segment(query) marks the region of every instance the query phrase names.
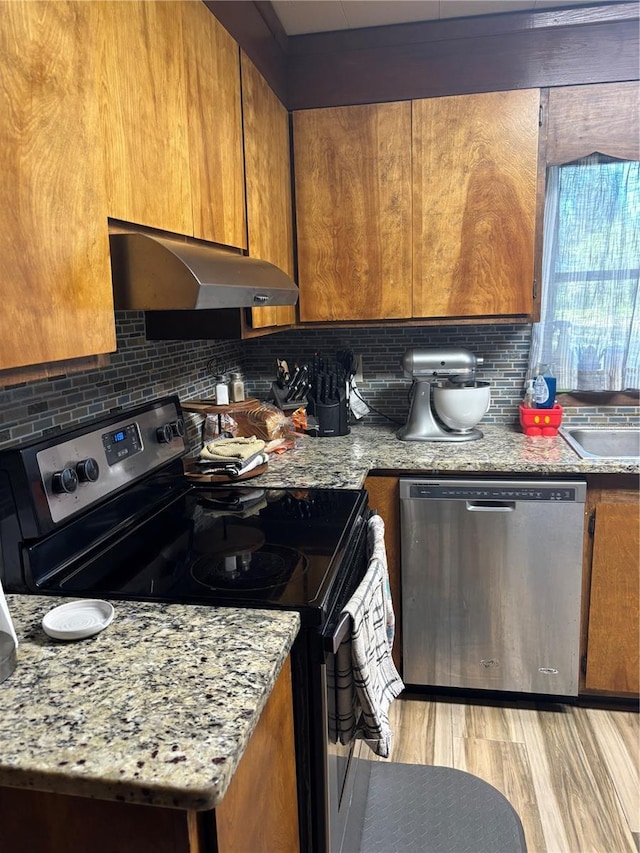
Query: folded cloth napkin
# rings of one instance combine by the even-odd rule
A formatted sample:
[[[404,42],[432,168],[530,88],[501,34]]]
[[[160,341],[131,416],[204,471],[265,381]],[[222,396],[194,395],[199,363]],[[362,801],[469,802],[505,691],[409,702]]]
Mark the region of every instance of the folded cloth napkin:
[[[354,737],[361,737],[378,756],[389,757],[392,734],[388,714],[391,702],[405,687],[393,663],[389,635],[390,615],[393,629],[393,611],[390,599],[386,555],[383,562],[378,549],[377,555],[371,556],[365,576],[342,612],[351,615],[352,628],[337,652],[335,683],[337,734],[344,745]],[[382,529],[375,521],[369,542],[379,541]]]
[[[210,442],[203,447],[199,454],[201,459],[218,461],[219,460],[245,460],[263,450],[266,445],[264,441],[253,436],[249,438],[243,437],[218,439],[218,440]]]

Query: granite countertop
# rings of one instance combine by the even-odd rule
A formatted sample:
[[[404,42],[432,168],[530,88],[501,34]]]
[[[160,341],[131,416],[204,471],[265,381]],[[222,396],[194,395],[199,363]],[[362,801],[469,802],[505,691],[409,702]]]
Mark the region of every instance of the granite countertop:
[[[377,472],[391,474],[419,473],[423,474],[461,472],[540,475],[582,476],[599,473],[640,473],[640,466],[637,462],[615,459],[591,460],[581,459],[560,435],[552,437],[527,437],[517,428],[504,425],[480,424],[484,438],[463,443],[400,441],[396,436],[397,427],[355,425],[347,436],[315,438],[302,437],[295,448],[281,455],[271,454],[266,472],[250,481],[238,484],[270,488],[294,487],[299,488],[361,488],[368,473]]]
[[[114,621],[100,634],[82,641],[62,642],[49,639],[40,626],[46,611],[69,600],[39,596],[7,595],[8,606],[19,640],[17,668],[0,686],[0,742],[0,785],[185,809],[211,809],[220,803],[257,723],[299,629],[299,614],[287,612],[116,601]]]

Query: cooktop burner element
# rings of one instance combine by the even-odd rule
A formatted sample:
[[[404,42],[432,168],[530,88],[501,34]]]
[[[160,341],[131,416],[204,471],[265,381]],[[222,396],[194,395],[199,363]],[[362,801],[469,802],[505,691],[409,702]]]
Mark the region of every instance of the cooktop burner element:
[[[193,547],[194,551],[213,557],[224,557],[240,553],[252,553],[265,545],[265,535],[263,531],[254,526],[238,523],[233,518],[229,520],[212,519],[212,523],[200,529],[194,536]]]
[[[294,571],[305,572],[308,567],[308,560],[299,551],[285,546],[273,545],[265,545],[260,551],[243,551],[225,556],[205,554],[197,558],[191,566],[191,575],[197,582],[211,589],[268,590],[278,586],[289,580]]]

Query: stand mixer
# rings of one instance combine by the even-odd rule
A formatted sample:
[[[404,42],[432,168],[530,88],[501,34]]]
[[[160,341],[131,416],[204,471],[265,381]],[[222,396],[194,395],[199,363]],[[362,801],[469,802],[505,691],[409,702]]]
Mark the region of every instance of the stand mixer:
[[[448,441],[457,442],[481,439],[483,435],[481,431],[474,428],[488,410],[490,399],[490,383],[475,381],[476,366],[483,363],[484,359],[463,348],[440,348],[432,349],[412,348],[403,355],[402,364],[405,375],[413,378],[409,415],[406,425],[397,432],[398,439],[408,441]]]

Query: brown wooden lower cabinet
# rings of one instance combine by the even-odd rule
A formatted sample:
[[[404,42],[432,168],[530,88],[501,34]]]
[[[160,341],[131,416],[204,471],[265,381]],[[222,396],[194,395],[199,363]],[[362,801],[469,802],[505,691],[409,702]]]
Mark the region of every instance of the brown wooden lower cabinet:
[[[220,806],[214,810],[200,812],[124,803],[13,788],[0,788],[0,850],[18,853],[191,853],[297,853],[299,846],[290,659],[285,664],[259,722]]]
[[[635,695],[640,692],[640,664],[639,655],[640,633],[639,609],[640,593],[640,509],[638,487],[622,488],[600,487],[596,481],[595,487],[588,492],[589,512],[592,517],[592,542],[588,542],[586,549],[586,575],[590,578],[586,624],[586,665],[584,675],[584,691],[595,691],[620,696]]]
[[[398,478],[390,476],[368,476],[365,481],[365,488],[368,492],[370,507],[375,510],[382,518],[385,524],[385,542],[386,546],[390,585],[396,623],[395,636],[392,655],[396,667],[402,673],[402,619],[401,596],[400,553],[400,530]]]

